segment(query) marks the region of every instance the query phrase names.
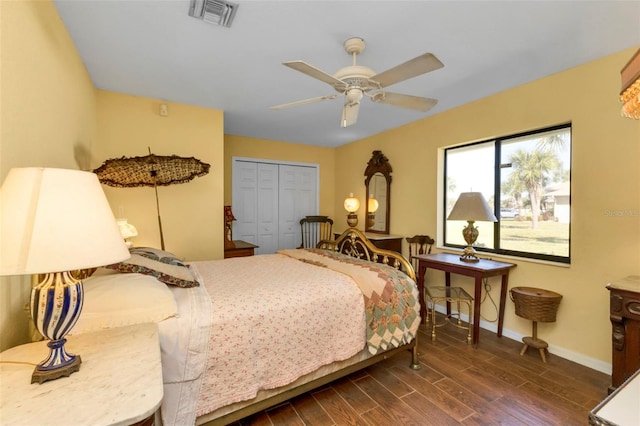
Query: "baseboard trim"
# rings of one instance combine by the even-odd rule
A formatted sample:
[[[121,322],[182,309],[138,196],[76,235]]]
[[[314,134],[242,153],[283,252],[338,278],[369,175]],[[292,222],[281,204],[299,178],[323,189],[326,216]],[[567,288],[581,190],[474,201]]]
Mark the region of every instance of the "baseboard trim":
[[[549,344],[548,351],[549,353],[574,362],[603,373],[607,374],[611,374],[612,370],[612,364],[567,349],[553,344]],[[509,329],[503,327],[503,336],[520,342],[526,336]],[[497,324],[480,319],[480,327],[497,334]],[[444,306],[436,305],[436,311],[445,315],[446,311]],[[467,323],[469,320],[468,314],[462,313],[460,318]]]

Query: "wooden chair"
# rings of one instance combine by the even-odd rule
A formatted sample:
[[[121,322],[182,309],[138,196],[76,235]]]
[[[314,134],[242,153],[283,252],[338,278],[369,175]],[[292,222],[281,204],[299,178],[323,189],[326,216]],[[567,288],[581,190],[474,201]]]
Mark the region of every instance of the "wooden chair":
[[[327,216],[306,216],[300,220],[301,230],[301,239],[302,237],[301,245],[297,248],[315,248],[319,241],[324,240],[332,240],[333,238],[332,230],[333,220]]]
[[[426,235],[415,235],[412,237],[407,237],[406,240],[409,246],[409,258],[417,274],[417,260],[413,259],[412,256],[423,254],[431,254],[432,245],[436,242],[430,236]]]

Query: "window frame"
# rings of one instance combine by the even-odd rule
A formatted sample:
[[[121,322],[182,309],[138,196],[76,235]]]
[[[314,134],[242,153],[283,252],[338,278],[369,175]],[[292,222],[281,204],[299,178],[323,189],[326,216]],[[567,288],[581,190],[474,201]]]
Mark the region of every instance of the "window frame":
[[[572,180],[571,175],[572,169],[573,135],[572,123],[568,122],[544,128],[462,144],[443,148],[443,161],[441,210],[441,226],[444,248],[453,248],[464,249],[467,245],[447,243],[447,186],[449,153],[459,149],[467,148],[477,145],[493,143],[494,155],[494,201],[493,210],[498,222],[493,223],[493,248],[473,246],[475,250],[480,253],[494,254],[527,259],[533,259],[571,265],[571,219],[568,225],[568,252],[566,256],[554,255],[506,249],[500,248],[500,224],[501,186],[502,144],[520,138],[562,130],[569,131],[569,185],[570,189],[569,196],[569,212],[572,208]]]

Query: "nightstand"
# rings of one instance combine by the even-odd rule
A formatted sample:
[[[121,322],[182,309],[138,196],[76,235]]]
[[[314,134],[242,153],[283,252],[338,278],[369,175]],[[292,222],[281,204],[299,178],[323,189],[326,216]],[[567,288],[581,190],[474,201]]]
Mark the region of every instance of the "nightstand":
[[[250,256],[254,256],[254,249],[259,247],[259,246],[240,240],[234,240],[235,247],[226,247],[224,250],[224,258],[243,257]]]
[[[162,370],[157,325],[149,323],[118,328],[68,337],[66,346],[71,353],[82,355],[82,364],[79,371],[69,376],[40,384],[30,384],[31,374],[36,364],[46,357],[49,352],[45,342],[30,343],[9,349],[0,354],[0,422],[3,426],[14,425],[154,425],[154,416],[161,404],[163,396]]]

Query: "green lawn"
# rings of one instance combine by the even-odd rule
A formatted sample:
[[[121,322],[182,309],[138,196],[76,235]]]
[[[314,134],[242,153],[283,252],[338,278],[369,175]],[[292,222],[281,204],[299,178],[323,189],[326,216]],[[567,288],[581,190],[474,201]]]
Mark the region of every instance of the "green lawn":
[[[508,219],[503,219],[501,223],[501,249],[530,252],[560,256],[569,256],[569,224],[550,221],[538,221],[538,229],[531,229],[531,221]],[[492,240],[491,224],[481,222],[475,224],[479,227],[480,234],[476,246],[492,246]],[[461,234],[462,227],[461,222],[447,221],[447,234],[454,237],[452,243],[465,244]]]
[[[550,221],[539,221],[537,229],[531,229],[531,221],[503,220],[501,223],[501,232],[502,248],[508,250],[514,250],[528,252],[532,252],[560,256],[569,256],[569,224]]]

